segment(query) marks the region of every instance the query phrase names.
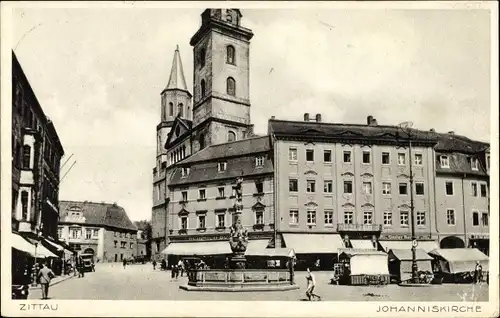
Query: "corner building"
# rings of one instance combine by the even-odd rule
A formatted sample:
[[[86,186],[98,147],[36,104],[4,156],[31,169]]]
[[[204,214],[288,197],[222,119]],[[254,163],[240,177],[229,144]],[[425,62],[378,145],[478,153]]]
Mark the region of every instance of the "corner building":
[[[489,145],[460,136],[378,124],[375,118],[368,116],[365,124],[323,123],[321,113],[311,117],[306,113],[303,121],[269,119],[267,136],[255,136],[250,118],[249,71],[250,42],[254,33],[243,26],[241,11],[236,9],[207,9],[202,13],[201,26],[191,39],[194,58],[193,101],[186,85],[178,48],[175,53],[167,88],[162,93],[161,122],[158,126],[157,165],[154,169],[153,208],[153,257],[174,260],[183,256],[212,256],[215,263],[231,253],[228,242],[229,228],[232,224],[233,184],[238,177],[243,177],[243,225],[249,230],[249,249],[261,250],[273,246],[293,248],[298,256],[300,269],[315,264],[330,270],[342,249],[355,248],[387,251],[391,249],[411,249],[411,210],[410,193],[414,194],[414,225],[419,248],[428,251],[441,247],[476,246],[486,251],[488,245],[489,185]],[[454,181],[454,196],[443,195],[449,178]],[[441,156],[449,156],[449,168],[440,167]],[[410,161],[413,172],[413,187],[410,187]]]
[[[303,122],[276,120],[269,120],[269,133],[273,141],[275,161],[274,177],[276,181],[276,210],[280,211],[278,246],[292,247],[298,255],[311,261],[318,261],[330,269],[339,248],[379,249],[386,250],[410,244],[410,206],[409,161],[413,159],[414,189],[414,201],[416,221],[415,231],[421,247],[428,250],[436,249],[434,191],[433,183],[434,169],[434,145],[438,142],[431,132],[413,131],[411,159],[409,153],[408,142],[396,126],[380,126],[370,115],[365,125],[322,123],[320,113],[312,121],[306,113]]]

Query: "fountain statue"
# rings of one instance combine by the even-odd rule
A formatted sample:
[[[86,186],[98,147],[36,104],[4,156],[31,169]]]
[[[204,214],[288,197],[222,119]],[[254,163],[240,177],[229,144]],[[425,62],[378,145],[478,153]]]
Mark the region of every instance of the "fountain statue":
[[[243,180],[240,176],[236,181],[236,185],[232,188],[236,191],[236,197],[234,205],[233,219],[233,223],[230,229],[230,237],[229,241],[231,249],[233,253],[230,262],[230,267],[234,269],[244,269],[246,266],[246,262],[245,253],[248,243],[248,234],[247,230],[243,226],[241,220],[241,216],[243,208],[242,197],[242,184]]]

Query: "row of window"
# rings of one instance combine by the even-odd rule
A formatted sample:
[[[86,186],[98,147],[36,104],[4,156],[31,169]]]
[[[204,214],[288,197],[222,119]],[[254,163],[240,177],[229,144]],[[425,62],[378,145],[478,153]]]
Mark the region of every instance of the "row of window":
[[[221,187],[217,187],[217,197],[215,198],[225,198],[226,196],[225,187],[223,186],[219,186]],[[198,190],[198,200],[206,200],[207,198],[206,194],[207,190],[206,188],[203,188]],[[256,181],[255,184],[255,193],[263,193],[263,182],[261,181]],[[182,198],[181,202],[187,202],[188,200],[188,191],[182,191],[181,194]],[[232,193],[231,196],[235,196],[236,194],[234,189],[232,189]]]
[[[298,161],[298,149],[294,147],[289,147],[289,161]],[[352,151],[346,149],[343,153],[343,163],[352,163],[353,158],[352,155]],[[315,162],[315,153],[314,149],[306,149],[305,154],[307,162]],[[371,152],[364,149],[362,157],[362,164],[371,164]],[[323,162],[330,163],[332,162],[332,150],[323,150]],[[382,164],[387,165],[391,164],[390,153],[388,152],[382,152],[381,156]],[[406,153],[397,153],[397,159],[398,165],[406,165]],[[420,166],[423,162],[422,154],[414,154],[414,165]]]
[[[440,155],[440,164],[441,168],[450,168],[450,161],[448,156],[446,155]],[[474,157],[470,157],[469,160],[470,165],[472,170],[474,171],[478,171],[479,169],[479,161],[478,159]],[[489,155],[487,158],[488,158],[489,161]]]
[[[306,210],[306,225],[316,225],[317,210]],[[289,210],[289,225],[299,225],[299,210],[295,209]],[[416,225],[421,227],[426,225],[426,213],[423,211],[416,211]],[[400,216],[400,225],[404,227],[409,226],[409,211],[401,210],[399,214]],[[324,224],[328,226],[333,226],[333,210],[325,210],[323,214],[324,218]],[[373,211],[363,211],[363,224],[368,225],[373,224]],[[383,222],[384,226],[393,226],[393,213],[389,211],[384,211],[384,220]],[[354,224],[354,211],[344,211],[344,224]]]
[[[265,157],[263,156],[257,156],[255,159],[255,167],[263,167],[265,162]],[[221,161],[217,163],[217,166],[218,172],[225,172],[227,169],[227,162],[225,161]],[[185,167],[184,166],[181,170],[181,176],[183,177],[187,177],[185,176],[189,175],[189,168]]]
[[[228,77],[226,80],[226,91],[227,95],[234,96],[236,96],[236,82],[234,78],[232,77]],[[203,99],[206,95],[206,82],[203,78],[200,82],[200,87],[201,99]]]
[[[85,239],[94,239],[98,238],[99,229],[92,229],[88,228],[86,229],[85,230]],[[82,237],[82,229],[80,228],[70,228],[69,232],[70,236],[70,238],[75,239],[81,239]],[[62,236],[62,232],[63,228],[59,227],[57,231],[58,237],[61,238]]]
[[[186,147],[187,146],[183,145],[182,146],[178,148],[170,153],[169,160],[170,161],[169,164],[170,165],[182,160],[187,157],[186,151]]]
[[[235,65],[236,63],[236,51],[234,47],[235,46],[229,45],[227,46],[226,47],[226,63],[228,64]],[[199,50],[198,59],[199,64],[200,68],[204,67],[206,63],[206,50],[204,47]]]
[[[120,248],[126,248],[127,244],[126,246],[127,242],[121,241],[120,244]],[[118,241],[115,240],[114,243],[114,248],[115,248],[119,247],[116,245],[118,245]],[[133,243],[130,243],[130,249],[132,249],[134,245]]]
[[[215,218],[215,224],[217,228],[224,228],[228,226],[226,219],[226,213],[217,213],[216,211]],[[264,210],[258,210],[254,212],[255,221],[255,225],[264,225]],[[179,230],[185,230],[189,229],[189,220],[188,216],[179,216]],[[197,216],[197,229],[206,229],[206,214],[201,214]]]
[[[344,180],[343,185],[343,194],[353,194],[353,180]],[[306,193],[316,193],[316,180],[306,180]],[[363,181],[362,184],[362,194],[372,194],[372,181]],[[322,191],[325,193],[333,193],[333,180],[326,180],[322,182],[324,186]],[[390,195],[392,192],[392,186],[391,182],[382,182],[382,194],[386,195]],[[289,192],[298,192],[299,187],[298,184],[298,179],[289,179]],[[419,181],[415,183],[415,191],[416,195],[424,195],[424,182]],[[408,195],[408,184],[405,182],[399,182],[399,195]]]
[[[453,181],[446,181],[445,183],[445,187],[446,195],[453,196],[454,194],[454,185]],[[478,183],[476,182],[471,182],[471,195],[475,197],[479,197],[478,187]],[[480,193],[481,197],[487,197],[488,193],[487,184],[483,183],[480,183]]]
[[[456,219],[455,210],[453,209],[447,209],[446,214],[446,218],[448,226],[449,225],[456,225]],[[486,211],[481,214],[481,223],[484,227],[489,225],[489,215]],[[472,222],[473,226],[478,226],[480,225],[479,218],[479,212],[475,211],[472,214]]]
[[[186,114],[184,114],[184,107],[183,103],[179,103],[177,106],[177,110],[176,115],[179,115],[181,118],[185,116],[185,115],[188,116],[190,111],[189,106]],[[174,104],[171,102],[169,102],[168,113],[169,116],[174,116]],[[165,95],[164,98],[166,98]]]
[[[114,237],[129,238],[133,238],[133,235],[131,233],[119,232],[114,232]]]

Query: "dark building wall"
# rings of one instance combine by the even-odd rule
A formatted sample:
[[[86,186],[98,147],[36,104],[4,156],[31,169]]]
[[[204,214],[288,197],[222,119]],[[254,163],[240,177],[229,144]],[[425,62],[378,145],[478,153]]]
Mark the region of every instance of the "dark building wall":
[[[43,236],[57,237],[58,205],[60,159],[65,153],[53,124],[46,116],[25,74],[16,56],[12,52],[12,162],[13,184],[12,199],[12,217],[15,224],[22,220],[23,200],[21,200],[22,192],[19,187],[23,185],[23,191],[29,192],[29,219],[24,221],[30,226],[24,226],[22,230],[34,232],[36,228],[41,230]],[[23,172],[31,181],[27,184],[23,184],[22,176]],[[23,155],[23,147],[30,146],[29,156]],[[14,230],[20,230],[19,226]],[[27,166],[26,162],[31,162]]]

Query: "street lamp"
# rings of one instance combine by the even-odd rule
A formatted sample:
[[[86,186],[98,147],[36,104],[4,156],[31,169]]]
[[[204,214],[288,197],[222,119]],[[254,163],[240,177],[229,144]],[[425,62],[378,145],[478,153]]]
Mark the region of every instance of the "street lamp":
[[[407,135],[409,148],[409,169],[410,177],[409,175],[410,189],[410,205],[411,233],[412,245],[411,249],[412,253],[412,274],[411,279],[412,283],[418,283],[418,267],[416,259],[416,254],[417,240],[415,232],[414,208],[413,181],[413,174],[412,145],[412,141],[411,128],[413,125],[413,123],[408,121],[398,124],[399,128]]]
[[[35,240],[34,244],[35,248],[34,263],[34,267],[33,271],[34,275],[33,279],[32,286],[36,286],[37,285],[38,267],[37,259],[37,255],[38,239],[40,239],[41,235],[41,233],[40,229],[37,228],[36,231],[37,240]]]

